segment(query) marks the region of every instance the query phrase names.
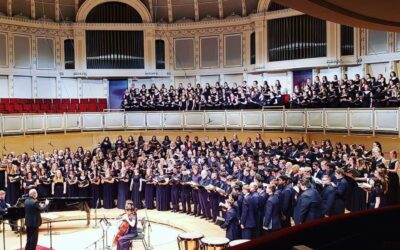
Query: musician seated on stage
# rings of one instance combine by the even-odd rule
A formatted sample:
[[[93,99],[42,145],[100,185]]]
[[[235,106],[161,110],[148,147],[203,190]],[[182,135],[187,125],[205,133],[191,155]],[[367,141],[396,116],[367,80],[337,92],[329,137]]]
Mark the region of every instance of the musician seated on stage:
[[[3,224],[2,217],[7,213],[7,209],[12,206],[6,202],[6,193],[4,190],[0,190],[0,226],[2,222]],[[17,232],[17,228],[16,223],[18,222],[10,220],[8,222],[12,230],[13,231]]]
[[[131,241],[137,237],[138,235],[137,224],[137,220],[136,209],[132,203],[131,202],[127,202],[125,208],[125,213],[122,218],[122,221],[117,234],[114,239],[114,243],[117,247],[117,250],[126,250],[130,249],[131,243]]]

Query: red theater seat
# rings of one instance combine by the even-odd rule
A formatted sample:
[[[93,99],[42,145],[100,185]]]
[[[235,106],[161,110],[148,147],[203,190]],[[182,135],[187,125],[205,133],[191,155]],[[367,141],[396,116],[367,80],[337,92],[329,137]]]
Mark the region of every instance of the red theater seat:
[[[40,104],[33,104],[31,105],[32,111],[32,112],[36,113],[40,113],[41,112],[40,108]]]
[[[31,113],[32,112],[32,108],[31,104],[25,104],[21,105],[23,106],[23,111],[26,113]]]
[[[14,105],[9,104],[8,103],[5,107],[6,112],[9,113],[15,113],[15,110]]]
[[[51,105],[45,104],[40,104],[39,110],[41,111],[39,112],[43,112],[47,113],[51,111],[50,106]]]
[[[82,104],[82,103],[78,105],[77,111],[80,112],[87,112],[88,110],[88,106],[86,104]]]
[[[105,108],[106,110],[107,108],[107,99],[99,99],[98,102],[98,110],[99,112],[103,112]]]
[[[87,111],[90,112],[97,112],[98,111],[97,108],[97,103],[92,104],[91,102],[87,107]]]
[[[76,109],[76,105],[74,104],[70,104],[67,109],[62,112],[76,113],[74,112],[78,111]]]
[[[6,110],[6,105],[2,103],[0,103],[0,112],[5,112]]]
[[[79,103],[79,99],[71,99],[70,102],[71,104],[78,105]]]
[[[13,105],[15,112],[20,113],[24,112],[23,111],[23,106],[20,104],[17,104]]]

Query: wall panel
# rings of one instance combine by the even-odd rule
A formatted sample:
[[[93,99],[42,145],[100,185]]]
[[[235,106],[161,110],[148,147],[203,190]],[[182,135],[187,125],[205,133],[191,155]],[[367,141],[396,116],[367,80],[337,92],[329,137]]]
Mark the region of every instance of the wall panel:
[[[224,36],[224,64],[227,68],[228,67],[242,66],[242,35],[240,34],[234,34],[232,35],[228,35]]]
[[[30,37],[26,36],[16,35],[14,35],[14,64],[16,68],[30,68],[31,66],[31,44]]]
[[[31,98],[33,97],[32,90],[32,79],[31,77],[19,76],[15,76],[13,81],[14,85],[13,84],[14,89],[13,90],[15,99],[16,98]]]
[[[8,98],[9,96],[9,88],[8,77],[6,76],[0,76],[0,98]]]
[[[103,81],[101,79],[99,80],[88,80],[84,79],[86,80],[82,80],[82,97],[85,98],[106,98]]]
[[[41,77],[37,77],[37,97],[40,98],[57,98],[56,78],[49,78]]]
[[[201,37],[200,40],[200,67],[203,68],[215,68],[219,66],[219,41],[218,37]]]
[[[2,33],[0,33],[0,67],[2,66],[6,66],[8,65],[7,58],[8,60],[7,51],[7,35]]]
[[[79,97],[78,90],[78,83],[77,79],[71,78],[61,78],[61,97],[64,98],[77,98]]]
[[[369,30],[368,31],[368,54],[375,54],[384,53],[388,52],[388,33],[383,31]]]
[[[178,69],[191,69],[195,68],[195,64],[194,59],[195,59],[194,52],[194,39],[192,38],[184,38],[182,39],[175,39],[174,42],[174,51],[175,59],[174,57],[175,64],[175,68]]]

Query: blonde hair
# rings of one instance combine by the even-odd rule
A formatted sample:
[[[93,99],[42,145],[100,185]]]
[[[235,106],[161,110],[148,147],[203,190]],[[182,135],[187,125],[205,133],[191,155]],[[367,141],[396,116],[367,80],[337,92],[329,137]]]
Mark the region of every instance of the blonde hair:
[[[301,167],[297,164],[295,164],[291,166],[290,174],[295,174],[299,172],[300,168]]]

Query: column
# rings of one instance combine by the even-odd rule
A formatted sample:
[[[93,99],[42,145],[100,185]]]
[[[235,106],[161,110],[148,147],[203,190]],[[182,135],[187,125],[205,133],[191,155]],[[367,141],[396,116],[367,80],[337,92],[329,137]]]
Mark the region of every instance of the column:
[[[266,21],[264,20],[260,20],[262,21],[256,21],[255,24],[255,35],[256,43],[255,41],[256,47],[256,68],[262,68],[264,67],[266,62],[267,62],[267,52],[266,54],[267,48],[267,30],[265,25],[264,25]]]
[[[31,14],[31,19],[36,19],[36,13],[35,2],[34,0],[30,0]]]
[[[8,16],[12,16],[12,0],[7,0],[7,14]]]
[[[340,53],[340,46],[339,48],[339,52],[338,54],[338,44],[337,40],[338,34],[338,30],[340,31],[339,25],[332,22],[327,21],[326,23],[327,27],[327,56],[328,60],[336,60],[338,55]]]
[[[85,30],[74,30],[74,34],[75,62],[75,69],[83,71],[86,70],[86,53]]]
[[[60,75],[57,75],[56,78],[56,97],[58,98],[62,98],[62,84]]]
[[[78,89],[78,97],[79,99],[83,97],[83,93],[82,80],[83,79],[79,78],[77,79]]]
[[[103,81],[104,93],[103,98],[104,98],[108,99],[109,97],[109,83],[108,79],[105,79],[104,77]]]
[[[155,55],[155,31],[156,30],[153,29],[149,30],[145,30],[144,33],[144,60],[145,70],[150,71],[152,71],[156,69]]]
[[[38,97],[37,84],[38,84],[37,81],[37,76],[32,76],[32,98],[36,98]]]
[[[14,97],[14,77],[13,75],[9,75],[8,78],[9,91],[8,95],[10,98]]]

